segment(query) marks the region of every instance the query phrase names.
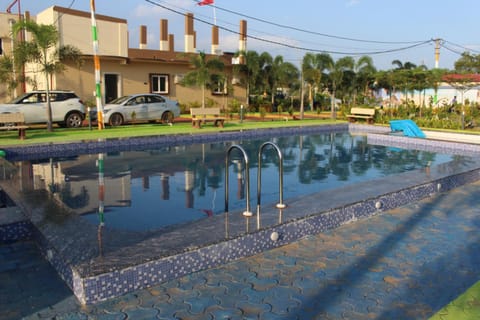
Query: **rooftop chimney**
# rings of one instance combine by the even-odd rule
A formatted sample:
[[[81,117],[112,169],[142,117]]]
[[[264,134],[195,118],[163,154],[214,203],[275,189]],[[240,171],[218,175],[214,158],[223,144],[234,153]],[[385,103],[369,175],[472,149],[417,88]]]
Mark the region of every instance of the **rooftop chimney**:
[[[168,41],[169,46],[169,50],[170,52],[174,52],[174,36],[173,34],[169,34]]]
[[[219,45],[219,29],[216,25],[212,27],[212,41],[211,50],[211,54],[220,54]]]
[[[139,48],[142,49],[146,49],[147,45],[147,28],[145,25],[141,25],[140,28],[140,39]]]
[[[160,22],[160,50],[162,51],[166,51],[169,49],[168,36],[168,21],[165,19],[161,19]]]
[[[193,25],[193,14],[188,12],[185,16],[185,46],[184,51],[188,53],[192,53],[195,52],[195,35]]]
[[[239,48],[239,52],[241,52],[240,56],[239,57],[239,63],[241,64],[245,64],[245,58],[243,54],[244,53],[246,52],[247,32],[247,24],[246,20],[241,20],[240,23],[240,27]]]

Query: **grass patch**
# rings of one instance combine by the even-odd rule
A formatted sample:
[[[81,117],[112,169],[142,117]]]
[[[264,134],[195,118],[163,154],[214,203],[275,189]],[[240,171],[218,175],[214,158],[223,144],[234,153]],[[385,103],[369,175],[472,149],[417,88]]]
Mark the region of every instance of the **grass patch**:
[[[448,304],[435,314],[430,320],[455,320],[478,319],[480,312],[480,282],[478,282],[470,288],[456,299]]]
[[[240,122],[230,121],[226,122],[224,128],[215,127],[210,123],[206,124],[200,129],[193,128],[190,122],[179,122],[171,126],[163,124],[143,124],[127,125],[119,127],[108,127],[103,130],[98,130],[97,126],[91,129],[84,127],[76,129],[59,128],[55,128],[53,132],[49,132],[44,128],[34,128],[26,130],[26,140],[18,140],[18,133],[16,130],[0,132],[0,146],[24,145],[54,143],[63,143],[102,139],[121,138],[175,134],[191,134],[232,131],[261,129],[268,128],[292,127],[342,123],[345,121],[340,121],[316,119],[309,119],[307,120],[283,121],[248,121]]]

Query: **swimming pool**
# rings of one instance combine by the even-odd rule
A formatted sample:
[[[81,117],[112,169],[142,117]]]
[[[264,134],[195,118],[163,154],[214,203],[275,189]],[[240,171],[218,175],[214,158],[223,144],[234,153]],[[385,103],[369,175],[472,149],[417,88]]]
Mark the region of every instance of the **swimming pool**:
[[[55,158],[31,160],[32,181],[27,184],[33,187],[22,192],[38,192],[45,190],[70,211],[81,216],[89,222],[97,226],[100,218],[106,227],[123,230],[140,231],[155,230],[181,223],[185,223],[223,213],[225,200],[225,150],[233,144],[240,145],[247,153],[250,160],[250,204],[253,209],[256,205],[258,162],[258,150],[262,143],[269,141],[278,146],[283,155],[284,200],[333,189],[340,189],[346,186],[450,162],[467,162],[471,157],[369,145],[365,135],[351,135],[347,132],[338,132],[244,140],[239,141],[170,146],[137,151],[113,152],[102,154],[103,185],[103,216],[99,218],[99,180],[98,155],[87,154],[65,158]],[[262,203],[268,206],[279,201],[279,162],[275,152],[267,150],[262,155]],[[229,165],[230,197],[229,209],[234,211],[244,208],[246,195],[244,164],[238,154],[234,153]],[[24,161],[20,164],[25,168],[29,164]]]
[[[268,131],[228,133],[208,136],[132,139],[45,146],[32,150],[7,150],[11,160],[19,162],[13,169],[5,170],[2,186],[29,218],[33,227],[33,235],[49,260],[82,303],[94,303],[187,274],[261,252],[331,228],[379,213],[451,188],[480,179],[479,147],[434,141],[389,136],[384,133],[350,137],[347,133],[366,132],[377,127],[336,125],[319,128],[299,128]],[[184,208],[196,210],[212,207],[213,193],[222,189],[222,164],[227,146],[233,141],[256,154],[259,142],[250,144],[251,138],[272,139],[284,148],[286,171],[297,172],[296,179],[303,182],[295,184],[287,178],[285,184],[289,197],[285,197],[288,207],[282,210],[268,204],[276,202],[276,159],[270,155],[265,155],[265,176],[270,169],[272,178],[266,178],[262,187],[274,185],[266,194],[271,196],[262,210],[261,227],[256,226],[255,219],[242,217],[242,209],[222,213],[222,205],[216,204],[213,216],[200,211],[201,218],[180,223],[176,221],[169,225],[144,228],[125,228],[126,222],[133,225],[141,210],[132,210],[134,214],[114,228],[110,209],[131,207],[144,198],[136,198],[136,194],[150,193],[158,203],[179,197],[180,205],[161,210],[176,216]],[[99,195],[99,169],[96,165],[100,153],[104,158],[105,190],[103,218],[93,213],[89,219],[86,215],[97,210]],[[196,168],[191,163],[203,163],[204,159],[211,157],[217,161],[201,175],[195,169],[193,176],[186,169]],[[232,162],[230,173],[232,199],[236,198],[238,178]],[[305,141],[324,131],[329,135],[313,148]],[[168,159],[171,163],[168,188],[164,188],[165,164]],[[294,157],[306,167],[303,171],[291,169]],[[331,158],[330,170],[313,171]],[[308,189],[324,185],[335,186],[308,194]],[[145,158],[151,162],[150,166],[140,165],[135,159]],[[109,188],[122,196],[109,198],[106,192]],[[193,201],[185,192],[186,186],[192,186]],[[293,145],[283,145],[282,139],[298,141]],[[294,149],[303,150],[298,156],[289,157]],[[379,158],[388,159],[388,165],[379,165]],[[334,178],[330,184],[321,179],[326,176]],[[246,200],[235,199],[241,209]],[[198,142],[204,142],[197,151],[193,146]],[[348,184],[346,177],[360,179]],[[411,151],[399,153],[397,148],[402,147]],[[170,148],[175,150],[171,156],[164,155]],[[255,178],[256,168],[252,166],[252,182]],[[194,154],[193,158],[180,156],[178,154]],[[356,159],[349,165],[343,159]],[[86,181],[91,181],[92,191],[88,189]],[[375,170],[366,174],[368,165]],[[213,168],[219,172],[218,177],[212,174]],[[331,147],[336,139],[340,147]],[[21,179],[9,179],[18,174]],[[294,138],[293,133],[305,138]],[[400,160],[402,165],[392,165]],[[34,171],[32,164],[39,165]]]

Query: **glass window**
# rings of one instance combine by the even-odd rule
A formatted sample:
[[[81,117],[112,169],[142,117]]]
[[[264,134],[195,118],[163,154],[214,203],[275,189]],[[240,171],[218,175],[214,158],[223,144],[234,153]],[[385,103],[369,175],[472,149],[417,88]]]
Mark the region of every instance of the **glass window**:
[[[226,81],[221,77],[217,75],[213,75],[212,78],[212,84],[213,82],[212,89],[212,94],[221,95],[223,95],[227,94],[227,90]]]
[[[169,79],[168,75],[162,74],[154,74],[150,76],[151,80],[151,92],[153,93],[168,94],[169,90],[169,83],[168,79]]]
[[[153,96],[148,96],[148,103],[162,103],[166,101],[160,96],[153,95],[151,95]]]

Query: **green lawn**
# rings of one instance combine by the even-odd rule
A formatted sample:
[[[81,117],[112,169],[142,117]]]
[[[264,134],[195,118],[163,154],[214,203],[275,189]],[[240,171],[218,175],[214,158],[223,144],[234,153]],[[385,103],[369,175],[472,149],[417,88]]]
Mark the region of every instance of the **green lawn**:
[[[0,132],[0,146],[24,145],[48,143],[57,143],[114,138],[122,138],[159,135],[176,134],[193,134],[215,132],[233,131],[283,127],[296,126],[304,126],[328,124],[339,123],[344,123],[344,121],[337,121],[322,119],[309,119],[307,120],[291,120],[287,121],[283,120],[259,121],[227,121],[224,128],[214,127],[212,123],[208,123],[200,129],[193,128],[189,121],[176,123],[172,125],[160,124],[143,124],[127,125],[119,127],[107,127],[103,130],[98,130],[97,126],[92,126],[92,128],[84,127],[78,129],[58,128],[54,128],[54,132],[48,132],[45,127],[31,128],[26,131],[26,140],[18,140],[18,133],[16,130]]]
[[[463,294],[456,299],[445,306],[432,317],[431,316],[430,320],[476,320],[480,318],[480,282],[478,282],[470,288]]]

